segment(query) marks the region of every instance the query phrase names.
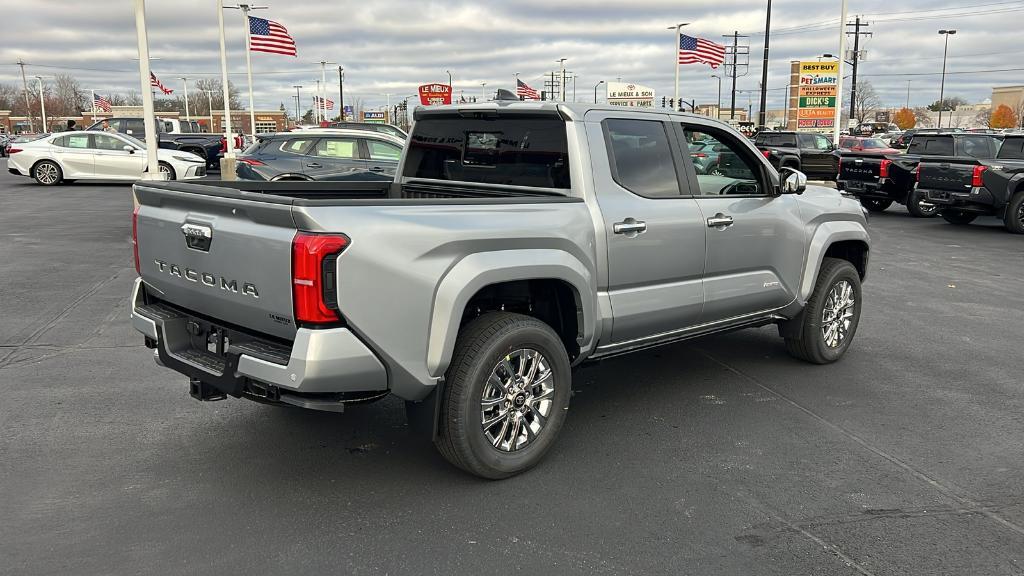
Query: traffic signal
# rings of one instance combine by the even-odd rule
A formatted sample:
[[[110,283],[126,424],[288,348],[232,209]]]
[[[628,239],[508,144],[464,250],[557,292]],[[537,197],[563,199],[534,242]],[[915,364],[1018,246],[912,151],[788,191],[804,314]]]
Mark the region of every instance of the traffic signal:
[[[669,108],[675,110],[675,106],[674,105],[675,103],[674,98],[669,98],[668,103],[669,101]]]
[[[661,103],[661,107],[664,108],[666,107],[666,97],[664,96],[663,95]]]

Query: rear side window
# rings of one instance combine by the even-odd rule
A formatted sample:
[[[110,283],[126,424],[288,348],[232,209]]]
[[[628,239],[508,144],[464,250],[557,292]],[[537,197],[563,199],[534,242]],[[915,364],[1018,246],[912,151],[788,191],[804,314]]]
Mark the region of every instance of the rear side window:
[[[650,198],[679,197],[680,193],[672,152],[664,123],[659,121],[609,119],[604,122],[604,128],[613,178],[621,186],[638,195]]]
[[[997,157],[1001,159],[1024,159],[1024,138],[1008,138],[1002,143]]]
[[[358,144],[356,139],[352,138],[322,138],[318,142],[315,148],[313,155],[319,157],[326,157],[344,159],[354,159],[358,158]]]
[[[280,146],[281,152],[296,154],[302,154],[309,144],[310,140],[298,138],[284,141]]]
[[[755,141],[757,145],[784,147],[797,147],[796,134],[781,134],[763,133],[758,135]]]
[[[74,135],[68,135],[58,138],[53,141],[54,144],[61,147],[82,149],[89,148],[89,135],[82,134],[80,135],[76,134]]]
[[[391,160],[398,161],[401,155],[401,148],[391,143],[373,140],[367,140],[370,160]]]
[[[954,153],[954,145],[952,136],[915,136],[908,147],[908,153],[913,154],[938,155],[952,156]]]
[[[129,119],[122,120],[122,128],[121,132],[137,136],[144,136],[145,132],[144,120],[140,118],[137,119],[131,118]]]
[[[424,178],[449,181],[562,189],[570,188],[569,165],[565,122],[556,117],[508,117],[492,119],[470,118],[426,118],[417,122],[406,155],[404,177]]]
[[[981,136],[964,136],[962,139],[962,146],[964,155],[970,156],[976,158],[990,158],[994,156],[995,151],[992,138]]]

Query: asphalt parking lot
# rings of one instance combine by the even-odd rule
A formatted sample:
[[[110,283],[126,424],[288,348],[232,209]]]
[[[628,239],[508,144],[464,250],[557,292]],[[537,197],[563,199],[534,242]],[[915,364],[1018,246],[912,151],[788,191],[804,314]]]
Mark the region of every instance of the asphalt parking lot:
[[[994,219],[963,227],[909,217],[900,205],[871,218],[873,249],[861,323],[851,352],[836,366],[811,366],[788,358],[773,328],[743,331],[587,366],[576,373],[570,417],[554,450],[538,469],[504,482],[483,482],[448,466],[425,440],[408,435],[402,404],[392,399],[334,414],[275,408],[239,400],[202,404],[189,398],[184,377],[158,366],[128,322],[127,295],[135,275],[130,259],[130,186],[80,184],[46,188],[9,174],[0,164],[0,574],[473,574],[527,572],[542,574],[921,574],[1024,575],[1024,329],[1024,238],[1007,234]]]

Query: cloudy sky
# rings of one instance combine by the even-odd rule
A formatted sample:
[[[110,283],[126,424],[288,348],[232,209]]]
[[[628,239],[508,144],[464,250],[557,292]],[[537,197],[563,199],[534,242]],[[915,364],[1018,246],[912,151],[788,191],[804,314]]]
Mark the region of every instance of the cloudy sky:
[[[346,101],[358,96],[367,107],[383,104],[389,92],[395,100],[415,93],[417,84],[447,80],[446,70],[453,72],[455,93],[480,94],[482,81],[489,89],[512,86],[514,73],[538,89],[559,58],[567,58],[567,68],[577,76],[577,98],[590,101],[597,81],[621,79],[654,87],[658,96],[673,94],[673,33],[665,27],[687,21],[686,33],[718,41],[735,30],[750,37],[750,72],[738,81],[738,107],[752,100],[756,109],[764,36],[766,0],[515,0],[510,1],[418,0],[265,0],[256,14],[285,24],[298,43],[298,58],[253,53],[254,83],[257,109],[277,108],[282,102],[292,111],[294,84],[302,84],[307,98],[320,75],[320,59],[339,63],[346,69]],[[849,16],[862,15],[875,35],[862,39],[868,60],[860,65],[860,78],[870,80],[886,105],[901,105],[906,99],[909,79],[911,105],[922,105],[938,99],[943,46],[939,28],[957,28],[958,34],[951,38],[946,93],[975,102],[988,98],[992,86],[1024,83],[1024,46],[1019,42],[1024,0],[905,0],[901,1],[849,0]],[[84,87],[107,93],[140,90],[134,18],[130,0],[109,0],[103,3],[62,0],[32,0],[7,9],[0,55],[0,83],[21,82],[15,60],[24,59],[29,77],[64,72],[75,75]],[[195,78],[220,75],[215,0],[147,0],[147,14],[153,69],[171,88],[181,89],[181,76]],[[839,0],[774,0],[769,75],[769,109],[783,106],[789,61],[838,52]],[[238,10],[226,10],[229,70],[236,85],[245,89],[244,30]],[[681,66],[681,92],[703,104],[716,101],[717,84],[706,65]],[[337,66],[333,64],[327,74],[332,96],[337,96]],[[724,100],[728,100],[728,85],[723,83]]]

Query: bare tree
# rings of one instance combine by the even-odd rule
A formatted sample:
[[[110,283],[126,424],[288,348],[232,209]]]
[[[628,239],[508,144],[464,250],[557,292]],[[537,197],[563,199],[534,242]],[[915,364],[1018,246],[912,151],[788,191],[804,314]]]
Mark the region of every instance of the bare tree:
[[[929,108],[922,106],[913,109],[916,119],[916,127],[927,128],[934,127],[934,121],[931,116]]]
[[[870,81],[866,80],[858,82],[854,108],[850,117],[860,123],[874,120],[874,113],[882,108],[882,103]],[[850,90],[846,88],[843,102],[849,102],[850,98]]]
[[[992,110],[980,110],[973,119],[972,124],[980,127],[991,128]]]
[[[195,116],[209,116],[211,99],[214,111],[224,109],[222,84],[219,78],[199,78],[195,84],[195,88],[189,90],[189,112]],[[230,80],[228,84],[229,94],[229,103],[232,110],[241,110],[242,106],[237,87]],[[175,99],[177,108],[180,113],[184,113],[185,108],[183,94]],[[210,92],[209,96],[205,92]]]
[[[52,95],[47,102],[47,112],[55,116],[78,116],[85,107],[86,98],[78,82],[73,76],[66,74],[56,74],[53,83]]]

